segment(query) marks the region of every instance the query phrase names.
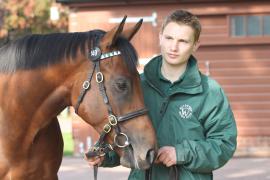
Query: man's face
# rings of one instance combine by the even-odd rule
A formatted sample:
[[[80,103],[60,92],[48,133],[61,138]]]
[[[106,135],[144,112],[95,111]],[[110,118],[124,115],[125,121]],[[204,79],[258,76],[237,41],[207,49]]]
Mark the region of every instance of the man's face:
[[[164,32],[161,32],[159,36],[161,49],[161,53],[163,57],[163,61],[169,65],[180,66],[186,63],[187,63],[188,60],[191,54],[197,49],[198,43],[193,41],[195,41],[194,36],[194,30],[189,26],[184,24],[180,24],[180,25],[174,22],[169,22],[165,27],[163,31]]]

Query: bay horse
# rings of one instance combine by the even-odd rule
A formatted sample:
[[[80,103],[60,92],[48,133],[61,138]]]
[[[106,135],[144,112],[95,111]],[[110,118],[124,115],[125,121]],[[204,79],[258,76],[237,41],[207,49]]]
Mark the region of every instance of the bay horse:
[[[150,120],[145,109],[139,76],[136,69],[137,59],[136,51],[129,41],[136,33],[141,25],[141,21],[131,28],[123,30],[126,18],[114,28],[107,32],[100,30],[94,30],[86,32],[66,33],[55,33],[43,35],[34,34],[16,40],[0,48],[0,180],[58,180],[57,174],[62,160],[63,150],[63,142],[57,116],[63,109],[69,106],[73,106],[80,117],[95,128],[102,136],[102,140],[109,144],[111,148],[119,154],[122,166],[144,169],[148,169],[153,161],[153,152],[156,146],[155,133]],[[98,152],[105,149],[101,147]]]

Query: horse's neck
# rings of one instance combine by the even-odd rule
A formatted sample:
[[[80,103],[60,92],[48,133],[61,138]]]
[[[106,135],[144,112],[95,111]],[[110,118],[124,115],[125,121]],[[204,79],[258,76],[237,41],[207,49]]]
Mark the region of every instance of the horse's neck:
[[[51,120],[59,114],[68,105],[68,97],[70,93],[68,87],[64,86],[63,84],[66,80],[68,72],[65,71],[69,68],[54,67],[49,69],[22,71],[7,75],[0,75],[0,109],[2,112],[0,116],[0,124],[2,124],[2,128],[8,128],[10,132],[6,133],[12,133],[12,130],[17,131],[16,135],[19,140],[21,136],[28,136],[30,141],[37,132],[51,122]]]

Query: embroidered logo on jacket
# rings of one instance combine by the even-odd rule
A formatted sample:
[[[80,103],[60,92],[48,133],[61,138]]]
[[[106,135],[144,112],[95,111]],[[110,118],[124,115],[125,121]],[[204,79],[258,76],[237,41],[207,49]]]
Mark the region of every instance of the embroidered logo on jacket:
[[[192,109],[190,105],[185,104],[180,107],[179,108],[179,114],[182,118],[186,119],[191,117],[192,113]]]

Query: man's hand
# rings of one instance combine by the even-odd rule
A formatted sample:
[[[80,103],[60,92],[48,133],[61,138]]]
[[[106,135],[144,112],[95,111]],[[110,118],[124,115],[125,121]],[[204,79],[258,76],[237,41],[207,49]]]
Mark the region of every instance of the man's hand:
[[[169,146],[165,146],[161,148],[158,151],[158,153],[157,158],[155,162],[158,163],[162,163],[168,167],[173,166],[171,165],[175,165],[177,160],[175,147]]]
[[[90,166],[95,166],[96,165],[100,166],[104,160],[104,157],[99,157],[99,156],[91,158],[88,159],[85,155],[84,158],[88,163]]]

